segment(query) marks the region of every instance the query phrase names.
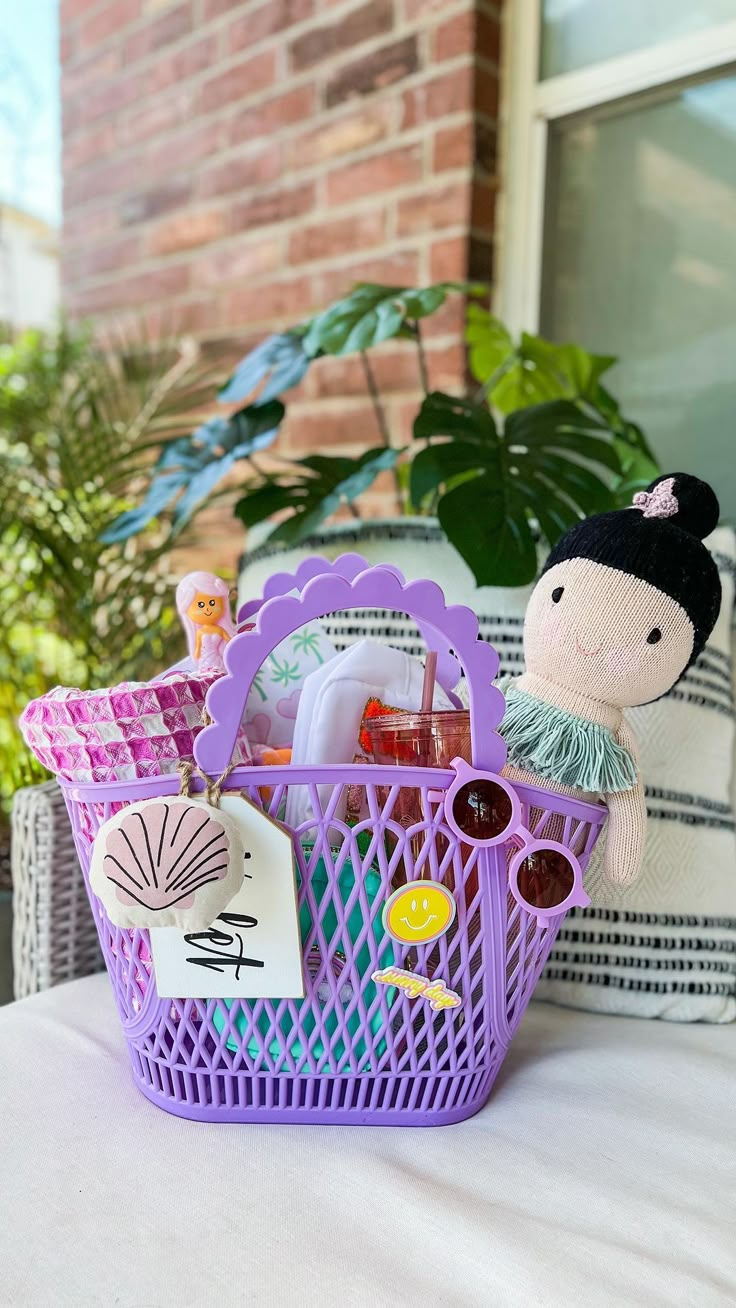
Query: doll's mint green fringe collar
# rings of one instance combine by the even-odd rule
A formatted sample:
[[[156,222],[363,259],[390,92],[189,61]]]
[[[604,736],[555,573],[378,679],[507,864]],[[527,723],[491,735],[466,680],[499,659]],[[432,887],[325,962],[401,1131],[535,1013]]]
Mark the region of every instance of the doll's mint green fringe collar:
[[[508,761],[517,767],[531,770],[548,779],[587,791],[607,793],[629,790],[637,783],[636,764],[629,752],[619,745],[609,728],[585,719],[545,701],[516,686],[512,677],[503,677],[497,683],[506,697],[506,711],[499,729],[508,746]]]

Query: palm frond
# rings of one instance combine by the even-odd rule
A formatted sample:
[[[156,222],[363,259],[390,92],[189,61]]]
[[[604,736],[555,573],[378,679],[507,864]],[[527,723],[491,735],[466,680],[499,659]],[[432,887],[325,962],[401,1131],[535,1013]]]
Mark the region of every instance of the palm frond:
[[[27,701],[55,684],[108,685],[124,679],[144,679],[171,660],[180,640],[167,555],[175,539],[168,528],[156,526],[124,545],[103,545],[98,538],[107,524],[133,503],[161,444],[195,428],[227,372],[226,358],[204,352],[189,338],[164,346],[144,335],[94,343],[89,332],[62,324],[54,335],[33,332],[0,341],[0,463],[3,469],[3,492],[0,496],[0,611],[16,615],[0,634],[0,812],[14,787],[41,774],[25,748],[17,728],[17,717]]]

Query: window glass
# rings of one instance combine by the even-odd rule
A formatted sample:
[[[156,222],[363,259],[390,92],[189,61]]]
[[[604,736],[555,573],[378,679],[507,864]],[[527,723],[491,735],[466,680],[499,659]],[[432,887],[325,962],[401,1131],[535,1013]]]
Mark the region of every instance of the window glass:
[[[695,32],[736,18],[735,0],[542,0],[541,77],[547,78]]]
[[[628,415],[643,425],[664,467],[703,474],[716,484],[725,517],[736,523],[736,114],[736,77],[724,77],[676,93],[552,125],[550,132],[541,314],[541,332],[558,341],[572,340],[597,351],[617,354],[621,361],[610,375],[611,386]]]

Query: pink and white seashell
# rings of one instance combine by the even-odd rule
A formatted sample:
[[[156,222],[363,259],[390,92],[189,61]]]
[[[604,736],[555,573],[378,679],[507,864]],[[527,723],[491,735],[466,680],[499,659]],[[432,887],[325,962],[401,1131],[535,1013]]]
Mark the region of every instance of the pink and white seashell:
[[[120,927],[174,927],[190,930],[206,930],[242,886],[244,870],[244,850],[237,825],[217,808],[187,797],[168,797],[143,801],[127,806],[101,827],[96,838],[90,871],[90,881],[95,894],[101,899],[112,923]]]

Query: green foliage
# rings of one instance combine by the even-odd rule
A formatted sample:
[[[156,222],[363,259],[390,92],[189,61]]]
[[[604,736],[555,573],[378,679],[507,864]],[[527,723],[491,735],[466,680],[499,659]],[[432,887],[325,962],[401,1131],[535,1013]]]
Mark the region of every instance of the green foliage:
[[[558,345],[524,332],[517,342],[505,326],[472,297],[468,305],[466,335],[471,373],[479,385],[475,397],[457,397],[429,391],[420,323],[440,308],[452,292],[474,297],[482,288],[461,283],[441,283],[418,289],[360,282],[350,293],[308,321],[269,337],[241,360],[219,399],[230,404],[250,403],[232,416],[212,418],[189,437],[162,448],[147,495],[140,506],[119,518],[104,539],[123,541],[165,512],[176,532],[239,459],[250,469],[234,512],[246,528],[278,518],[269,539],[295,545],[341,507],[352,507],[381,471],[391,470],[400,504],[417,512],[437,513],[448,538],[466,560],[479,583],[518,585],[532,580],[536,569],[538,538],[550,545],[579,517],[630,502],[631,495],[658,474],[657,463],[639,427],[625,418],[601,379],[616,361],[572,344]],[[369,450],[356,459],[318,455],[297,461],[281,458],[265,473],[252,455],[274,442],[284,411],[277,396],[302,380],[315,358],[353,353],[361,354],[383,448]],[[414,423],[415,444],[409,451],[396,451],[366,352],[390,339],[412,341],[418,349],[417,379],[426,393]]]
[[[523,585],[534,578],[537,562],[533,523],[551,546],[578,516],[612,507],[612,495],[605,474],[621,474],[620,458],[611,430],[582,404],[560,399],[510,413],[499,430],[488,408],[474,401],[456,401],[438,392],[426,396],[414,425],[414,437],[428,443],[411,461],[411,498],[420,509],[429,505],[436,510],[443,529],[470,566],[479,584]],[[431,443],[434,437],[446,437],[441,443]]]
[[[583,399],[596,403],[600,378],[616,361],[615,357],[593,355],[573,344],[557,345],[523,331],[519,342],[515,343],[505,326],[479,304],[470,304],[465,338],[469,346],[469,361],[472,374],[483,387],[489,402],[503,413],[510,413],[517,409],[559,398]]]
[[[178,638],[170,576],[165,565],[166,533],[151,531],[124,546],[103,546],[98,539],[109,521],[137,497],[153,446],[166,434],[188,428],[204,393],[211,394],[213,380],[188,345],[171,359],[155,358],[146,348],[125,357],[95,349],[86,335],[63,327],[55,334],[28,333],[0,347],[0,462],[3,474],[0,502],[0,674],[0,808],[6,805],[14,788],[42,774],[22,743],[15,723],[26,702],[55,684],[105,685],[129,678],[145,678],[168,660]]]
[[[308,356],[314,357],[319,353],[342,355],[366,350],[394,337],[415,338],[417,321],[435,312],[443,305],[449,293],[456,291],[475,292],[478,288],[463,283],[443,282],[421,289],[394,287],[359,282],[350,294],[313,318],[307,327],[303,339],[303,349]]]
[[[285,411],[281,401],[272,400],[264,404],[248,406],[227,419],[217,416],[200,425],[191,435],[172,440],[164,445],[154,468],[154,477],[145,499],[139,506],[124,513],[101,534],[103,543],[121,542],[136,534],[165,510],[173,507],[172,524],[176,532],[184,527],[198,507],[227,475],[236,462],[268,447],[275,439]]]
[[[294,463],[289,480],[264,480],[235,505],[235,513],[247,528],[285,509],[290,509],[292,514],[275,528],[269,539],[293,546],[305,539],[343,504],[350,504],[371,485],[380,471],[393,469],[401,452],[393,448],[382,447],[364,452],[359,458],[311,456]]]
[[[242,359],[217,398],[227,404],[251,403],[229,417],[215,416],[187,437],[161,446],[143,502],[115,519],[104,532],[103,541],[120,543],[134,536],[163,515],[169,516],[174,533],[185,525],[239,459],[250,461],[252,476],[246,492],[255,498],[247,518],[266,504],[271,507],[246,525],[252,525],[282,510],[292,510],[297,520],[291,529],[281,524],[273,539],[303,539],[309,524],[312,528],[368,488],[382,469],[394,469],[398,487],[397,454],[390,452],[379,458],[370,452],[357,461],[348,461],[357,481],[344,472],[345,459],[322,459],[319,467],[310,467],[307,461],[288,461],[283,473],[264,478],[251,456],[274,442],[285,408],[275,396],[299,383],[313,359],[328,354],[364,353],[369,347],[394,337],[419,341],[419,320],[435,312],[453,291],[477,294],[481,288],[470,284],[445,282],[418,289],[359,283],[349,295],[309,321],[287,331],[269,336]],[[386,446],[390,445],[380,401],[374,396],[379,430]],[[245,523],[242,499],[236,512]]]
[[[661,469],[642,437],[641,445],[632,440],[617,436],[614,443],[620,462],[620,475],[613,487],[616,507],[626,507],[631,504],[634,496],[638,491],[645,489],[660,473]]]
[[[259,387],[258,403],[265,404],[298,384],[308,369],[311,359],[304,349],[304,330],[294,329],[288,332],[272,334],[251,351],[240,363],[218,397],[222,403],[239,403],[250,398]]]

